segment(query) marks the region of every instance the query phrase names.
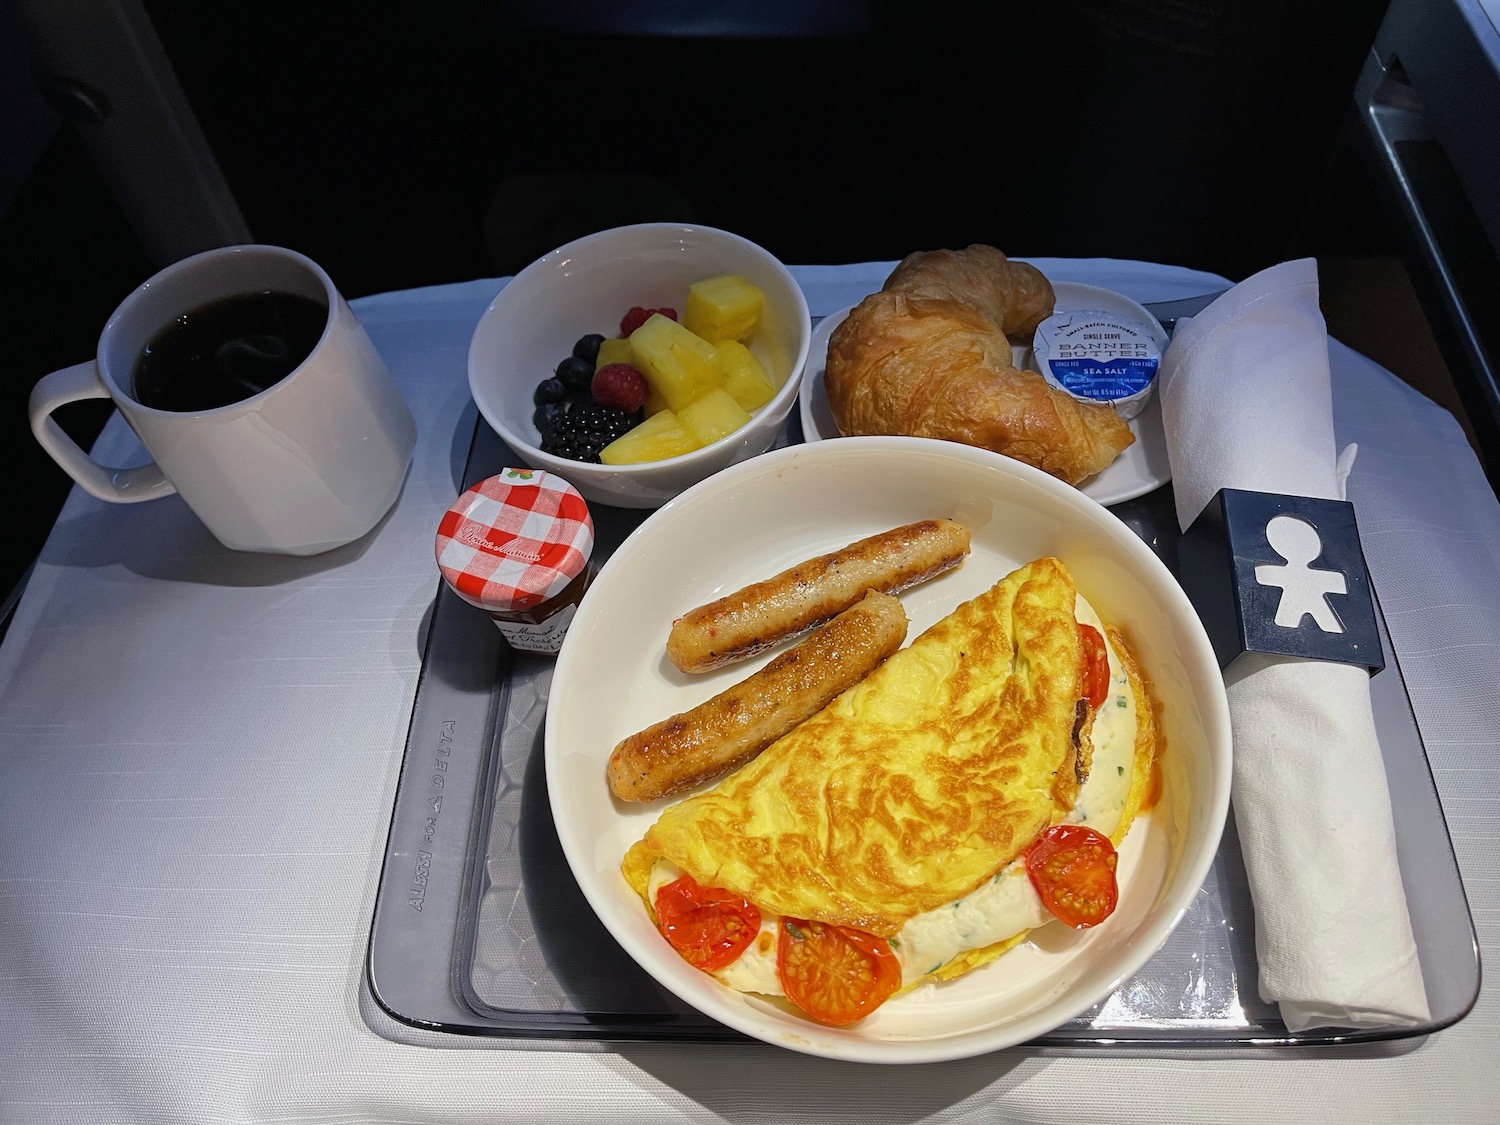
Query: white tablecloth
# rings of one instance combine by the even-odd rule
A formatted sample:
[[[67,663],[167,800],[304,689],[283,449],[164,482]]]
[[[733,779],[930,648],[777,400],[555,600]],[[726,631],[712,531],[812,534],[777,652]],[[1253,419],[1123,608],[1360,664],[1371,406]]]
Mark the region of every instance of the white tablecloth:
[[[222,549],[177,499],[114,507],[74,491],[45,547],[0,655],[0,1122],[698,1122],[997,1122],[1500,1122],[1500,988],[1491,982],[1468,1018],[1408,1051],[1379,1059],[1284,1051],[1278,1057],[1046,1055],[1020,1050],[925,1068],[843,1065],[762,1046],[627,1045],[572,1052],[414,1033],[375,1010],[362,991],[364,954],[430,603],[438,586],[430,547],[437,518],[453,497],[474,417],[464,374],[468,336],[497,279],[364,298],[355,306],[405,391],[422,434],[409,480],[394,512],[364,541],[312,560],[247,556]],[[1338,437],[1361,445],[1351,487],[1371,568],[1412,693],[1486,958],[1500,965],[1500,712],[1500,510],[1453,418],[1382,369],[1337,344],[1332,348]],[[1217,285],[1208,275],[1126,261],[1041,262],[1055,277],[1104,283],[1146,301],[1193,295]],[[882,281],[890,264],[797,268],[815,315],[848,305]],[[114,418],[95,452],[118,463],[142,457],[132,433]]]

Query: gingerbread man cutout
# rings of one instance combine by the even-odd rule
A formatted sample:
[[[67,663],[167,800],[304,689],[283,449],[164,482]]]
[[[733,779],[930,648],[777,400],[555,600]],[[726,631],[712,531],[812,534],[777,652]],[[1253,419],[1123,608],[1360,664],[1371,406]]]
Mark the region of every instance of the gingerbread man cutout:
[[[1341,633],[1345,630],[1327,599],[1329,593],[1347,594],[1346,577],[1341,572],[1312,568],[1310,564],[1321,553],[1322,543],[1317,530],[1304,520],[1279,514],[1267,523],[1266,532],[1268,543],[1286,561],[1286,565],[1259,565],[1255,567],[1255,580],[1263,586],[1280,588],[1282,592],[1275,618],[1276,625],[1287,628],[1298,628],[1305,616],[1311,616],[1315,625],[1324,632]]]

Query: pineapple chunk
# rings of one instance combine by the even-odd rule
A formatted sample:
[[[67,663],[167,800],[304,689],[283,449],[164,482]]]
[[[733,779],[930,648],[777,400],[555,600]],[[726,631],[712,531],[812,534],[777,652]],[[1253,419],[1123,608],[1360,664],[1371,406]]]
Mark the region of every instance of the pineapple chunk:
[[[672,411],[664,410],[651,416],[600,450],[601,464],[618,465],[655,461],[684,454],[699,448],[702,443],[689,431]]]
[[[669,409],[666,400],[648,379],[646,398],[643,405],[644,412],[648,417]]]
[[[726,340],[744,341],[752,335],[759,323],[764,299],[762,291],[752,283],[737,275],[723,275],[698,281],[690,286],[683,317],[683,325],[710,343],[716,344]]]
[[[707,391],[718,387],[720,379],[714,347],[675,321],[658,313],[649,318],[629,336],[634,364],[659,393],[671,410],[680,410]]]
[[[632,351],[629,339],[625,337],[618,338],[607,338],[601,342],[596,361],[596,371],[604,366],[614,363],[624,363],[628,364],[632,362]]]
[[[682,425],[697,438],[701,445],[707,445],[733,432],[750,420],[750,416],[727,391],[720,387],[708,392],[678,412],[677,416]]]
[[[729,340],[717,344],[716,351],[724,389],[745,411],[753,411],[764,405],[774,396],[776,389],[766,374],[761,364],[745,345],[737,341]]]

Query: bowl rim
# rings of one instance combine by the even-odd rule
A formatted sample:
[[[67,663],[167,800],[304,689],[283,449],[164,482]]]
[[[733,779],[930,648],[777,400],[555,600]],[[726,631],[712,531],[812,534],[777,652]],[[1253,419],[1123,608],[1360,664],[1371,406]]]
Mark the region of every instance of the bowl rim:
[[[575,238],[540,256],[505,281],[475,322],[466,354],[466,373],[471,399],[488,424],[517,453],[533,460],[533,466],[562,474],[597,474],[611,478],[645,477],[665,467],[679,469],[698,460],[712,461],[722,447],[735,441],[741,434],[737,430],[688,453],[654,461],[617,465],[603,465],[567,459],[542,451],[533,441],[487,411],[476,388],[476,350],[483,330],[516,282],[546,271],[557,259],[569,256],[588,244],[633,233],[696,233],[728,240],[761,257],[786,277],[796,306],[799,343],[788,378],[754,418],[780,413],[783,418],[790,412],[804,377],[813,329],[805,293],[788,265],[764,246],[731,231],[701,223],[645,222],[608,228]]]
[[[828,1038],[815,1024],[795,1040],[762,1035],[759,1019],[711,990],[701,996],[678,984],[686,978],[659,975],[647,962],[640,963],[662,986],[710,1016],[754,1038],[803,1053],[850,1061],[898,1064],[957,1060],[1021,1045],[1048,1032],[1110,994],[1162,948],[1184,917],[1215,861],[1229,812],[1232,769],[1231,729],[1228,702],[1210,640],[1180,584],[1153,550],[1105,507],[1037,469],[987,450],[924,438],[869,436],[772,450],[693,485],[646,518],[611,557],[628,557],[659,525],[717,493],[734,496],[748,474],[778,479],[796,458],[842,456],[858,450],[888,456],[906,451],[990,466],[1019,481],[1036,485],[1103,530],[1136,565],[1153,575],[1159,596],[1172,604],[1192,635],[1192,652],[1178,652],[1185,668],[1195,668],[1216,691],[1193,694],[1204,734],[1202,752],[1211,769],[1211,786],[1192,800],[1201,806],[1203,848],[1179,854],[1173,866],[1171,909],[1163,908],[1109,972],[1108,983],[1077,996],[1058,1013],[1033,1013],[1001,1028],[974,1028],[927,1040],[851,1043]],[[544,761],[549,780],[549,803],[564,854],[596,916],[638,962],[629,934],[616,931],[614,903],[604,885],[589,873],[593,858],[574,821],[561,806],[568,789],[557,782],[567,768],[555,728],[557,709],[549,707],[544,724]],[[586,601],[564,644],[553,683],[576,662],[588,619],[604,612],[597,600],[591,608]]]

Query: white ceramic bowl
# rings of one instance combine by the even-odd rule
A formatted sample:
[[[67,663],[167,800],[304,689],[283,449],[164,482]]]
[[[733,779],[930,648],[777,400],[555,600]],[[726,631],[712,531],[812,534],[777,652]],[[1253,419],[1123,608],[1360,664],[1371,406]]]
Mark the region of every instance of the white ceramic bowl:
[[[478,320],[468,353],[470,391],[482,416],[527,465],[552,472],[571,482],[588,501],[632,508],[655,507],[721,469],[766,451],[773,445],[796,398],[811,339],[811,322],[804,294],[786,267],[768,251],[736,234],[692,224],[652,223],[610,229],[570,242],[530,264],[505,285]],[[681,456],[638,465],[610,466],[578,462],[542,452],[533,419],[533,392],[585,333],[617,334],[621,317],[632,307],[671,307],[682,313],[690,283],[724,273],[737,273],[763,289],[765,300],[761,324],[749,346],[778,387],[777,394],[740,429],[713,444]]]
[[[962,1058],[1018,1044],[1047,1033],[1100,1002],[1159,949],[1195,897],[1216,853],[1230,798],[1230,728],[1222,678],[1209,640],[1180,586],[1147,546],[1110,512],[1049,475],[991,452],[954,443],[903,437],[863,437],[777,449],[702,482],[653,513],[606,563],[571,626],[554,671],[545,727],[545,762],[551,804],[563,851],[586,897],[613,936],[662,985],[716,1020],[762,1040],[805,1053],[852,1060],[900,1063]],[[1162,709],[1165,738],[1162,795],[1152,811],[1135,822],[1120,851],[1120,905],[1110,920],[1088,932],[1050,926],[988,966],[946,985],[929,985],[890,1001],[857,1025],[843,1029],[821,1027],[781,1007],[728,989],[684,962],[663,940],[618,870],[623,854],[645,831],[666,802],[635,807],[613,801],[605,780],[606,758],[619,739],[715,694],[759,667],[775,654],[691,678],[676,671],[664,654],[671,620],[696,605],[874,532],[931,516],[957,518],[971,529],[972,553],[963,567],[900,594],[911,621],[909,638],[1030,559],[1050,554],[1062,558],[1099,614],[1128,632]]]

